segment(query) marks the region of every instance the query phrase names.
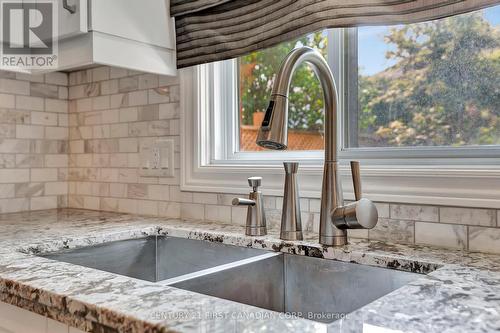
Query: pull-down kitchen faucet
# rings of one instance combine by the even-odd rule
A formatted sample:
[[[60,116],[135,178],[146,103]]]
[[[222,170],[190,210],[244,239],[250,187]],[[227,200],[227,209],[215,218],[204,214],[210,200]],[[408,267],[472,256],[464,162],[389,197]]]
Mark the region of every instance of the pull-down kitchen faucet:
[[[358,162],[351,162],[351,168],[355,192],[355,202],[345,205],[338,171],[336,130],[337,126],[337,92],[333,76],[327,63],[318,51],[308,47],[299,47],[290,52],[284,60],[276,77],[268,107],[257,137],[257,144],[262,147],[277,150],[287,149],[288,114],[288,93],[291,82],[292,75],[301,63],[306,62],[311,65],[322,86],[325,103],[325,154],[321,200],[320,227],[319,242],[324,245],[341,246],[347,244],[347,229],[372,229],[378,221],[378,213],[376,207],[370,200],[361,198],[361,183]]]

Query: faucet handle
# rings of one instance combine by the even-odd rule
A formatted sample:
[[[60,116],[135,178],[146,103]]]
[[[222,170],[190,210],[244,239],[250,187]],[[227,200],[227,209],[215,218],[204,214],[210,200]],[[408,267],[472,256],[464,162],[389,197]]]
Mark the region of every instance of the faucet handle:
[[[355,197],[356,201],[336,208],[332,213],[334,224],[337,227],[341,229],[370,229],[374,228],[378,221],[378,212],[374,203],[366,198],[362,198],[360,168],[360,163],[357,161],[350,161]]]
[[[359,200],[337,208],[333,212],[333,220],[335,226],[341,229],[370,229],[374,228],[378,221],[378,212],[376,206],[372,201],[365,198]]]
[[[361,181],[360,172],[360,165],[359,161],[351,161],[350,164],[353,183],[355,199],[357,201],[361,199],[362,197]]]

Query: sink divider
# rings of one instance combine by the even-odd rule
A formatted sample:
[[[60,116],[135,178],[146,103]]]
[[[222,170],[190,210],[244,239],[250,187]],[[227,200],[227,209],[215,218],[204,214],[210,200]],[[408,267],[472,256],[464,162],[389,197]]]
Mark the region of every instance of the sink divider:
[[[166,285],[170,285],[181,282],[207,275],[219,272],[237,267],[270,258],[279,256],[283,256],[283,253],[275,252],[271,252],[252,257],[228,263],[205,269],[191,273],[186,274],[172,278],[156,282],[157,284]]]

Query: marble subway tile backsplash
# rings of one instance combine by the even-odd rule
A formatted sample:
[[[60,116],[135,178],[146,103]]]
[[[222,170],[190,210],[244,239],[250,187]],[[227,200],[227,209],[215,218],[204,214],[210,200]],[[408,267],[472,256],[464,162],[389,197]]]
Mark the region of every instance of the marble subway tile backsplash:
[[[497,222],[497,212],[493,210],[485,209],[472,209],[468,208],[446,207],[442,207],[440,210],[440,222],[447,223],[463,224],[476,225],[484,226],[495,227]]]
[[[99,67],[65,74],[58,73],[35,76],[0,72],[0,213],[60,207],[82,208],[175,218],[197,219],[244,225],[246,218],[246,208],[232,206],[231,201],[235,194],[184,192],[179,188],[180,166],[180,94],[178,78],[149,74],[109,67]],[[378,225],[372,230],[349,230],[350,237],[409,244],[421,244],[475,251],[500,253],[500,211],[495,209],[453,207],[377,202],[380,217]],[[175,174],[173,178],[143,177],[139,174],[141,146],[159,138],[174,139],[175,151]],[[301,198],[303,228],[319,232],[320,200],[316,198]],[[282,197],[265,196],[264,201],[269,226],[278,228],[280,224]]]
[[[499,253],[500,241],[500,228],[495,228],[483,227],[469,226],[468,242],[468,246],[469,250],[474,251],[482,252]]]
[[[467,249],[467,226],[463,225],[438,223],[416,222],[415,225],[415,243],[427,245],[437,245],[445,247],[460,249]]]
[[[212,218],[219,216],[223,222],[230,222],[230,214],[205,209],[205,196],[197,196],[193,201],[193,194],[181,192],[179,188],[179,147],[180,143],[179,132],[180,121],[179,102],[179,86],[178,79],[108,67],[100,67],[69,74],[69,205],[73,207],[114,211],[179,218],[205,219],[206,215]],[[174,178],[143,177],[139,174],[140,160],[140,147],[159,138],[172,138],[175,144],[175,159],[177,163]]]
[[[414,243],[415,239],[415,222],[408,220],[401,220],[385,218],[380,218],[375,228],[368,230],[368,238],[375,240],[387,241],[399,243]]]
[[[0,213],[13,212],[54,208],[67,206],[68,183],[66,178],[68,165],[68,148],[67,141],[69,136],[68,121],[68,75],[63,73],[54,73],[42,75],[28,75],[5,72],[0,73]]]
[[[411,205],[398,204],[394,204],[390,206],[390,214],[392,218],[406,220],[415,220],[422,221],[439,222],[439,208],[433,206]]]

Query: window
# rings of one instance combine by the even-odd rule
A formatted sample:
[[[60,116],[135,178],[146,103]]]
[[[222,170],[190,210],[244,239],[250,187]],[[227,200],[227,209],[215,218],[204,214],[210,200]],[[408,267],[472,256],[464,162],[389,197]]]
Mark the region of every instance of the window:
[[[345,148],[438,146],[451,147],[490,145],[500,145],[500,6],[479,11],[424,23],[386,27],[361,27],[345,33],[349,46],[344,49],[346,79],[340,81],[337,74],[337,83],[343,85],[348,97],[344,109],[347,119]],[[307,45],[318,49],[328,58],[336,55],[328,53],[329,36],[325,30],[263,51],[255,52],[240,58],[238,62],[239,86],[239,111],[240,115],[239,151],[258,151],[263,150],[255,144],[255,138],[270,96],[274,76],[282,59],[294,46]],[[289,134],[290,150],[323,150],[323,102],[320,86],[311,69],[304,65],[294,76],[290,93]]]
[[[274,76],[283,57],[295,46],[308,45],[319,49],[325,55],[336,81],[339,95],[338,134],[340,170],[346,199],[353,199],[348,159],[361,160],[364,194],[370,199],[380,201],[500,208],[500,5],[476,12],[424,23],[384,27],[365,27],[322,31],[237,59],[202,65],[181,72],[182,144],[181,186],[183,190],[234,193],[247,193],[246,176],[262,175],[264,194],[283,195],[283,160],[300,160],[299,186],[303,197],[319,197],[323,164],[323,99],[319,83],[309,67],[303,66],[295,75],[290,93],[289,136],[290,149],[286,151],[262,150],[254,144],[262,113],[267,107]]]
[[[357,147],[460,146],[496,145],[500,143],[500,5],[486,10],[456,16],[424,23],[390,27],[363,27],[358,29],[358,105],[357,126],[349,129],[358,133],[356,139],[352,144]]]

